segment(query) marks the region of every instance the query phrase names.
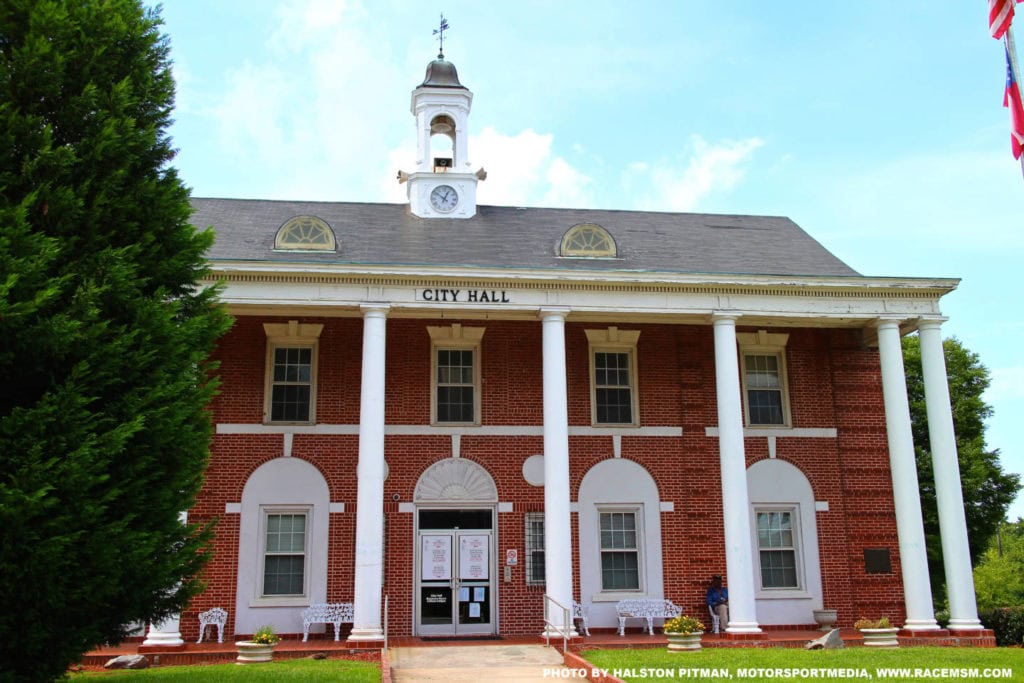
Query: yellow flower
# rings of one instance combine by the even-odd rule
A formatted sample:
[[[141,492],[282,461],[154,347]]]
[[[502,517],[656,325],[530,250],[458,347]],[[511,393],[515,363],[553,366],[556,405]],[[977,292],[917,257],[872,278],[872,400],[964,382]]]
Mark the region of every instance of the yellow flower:
[[[663,629],[664,633],[688,635],[694,633],[699,633],[704,631],[704,624],[699,620],[691,616],[683,615],[666,621]]]
[[[259,627],[253,635],[252,642],[267,645],[274,645],[279,641],[279,637],[275,632],[272,626],[267,625]]]

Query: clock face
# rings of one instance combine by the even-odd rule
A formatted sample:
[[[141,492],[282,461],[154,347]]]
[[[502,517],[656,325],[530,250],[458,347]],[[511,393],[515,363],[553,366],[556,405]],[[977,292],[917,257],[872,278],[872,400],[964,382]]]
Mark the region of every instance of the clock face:
[[[450,212],[456,208],[459,199],[457,191],[453,187],[446,185],[441,185],[434,188],[430,194],[430,203],[438,212]]]

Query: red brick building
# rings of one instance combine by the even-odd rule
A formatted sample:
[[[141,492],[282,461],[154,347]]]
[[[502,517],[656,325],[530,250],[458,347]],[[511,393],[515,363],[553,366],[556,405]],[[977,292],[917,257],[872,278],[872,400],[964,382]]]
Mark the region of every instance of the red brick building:
[[[301,610],[316,602],[354,602],[353,642],[381,639],[387,598],[387,628],[392,635],[534,634],[544,631],[545,595],[563,605],[581,602],[593,627],[616,628],[615,604],[628,597],[668,598],[709,623],[704,594],[712,574],[724,574],[730,594],[729,634],[757,633],[762,626],[814,624],[813,609],[836,609],[840,624],[884,615],[912,630],[935,631],[899,338],[916,330],[921,334],[954,628],[978,630],[941,346],[939,298],[955,288],[956,280],[859,276],[787,218],[476,206],[475,188],[487,175],[470,167],[466,142],[471,96],[448,61],[437,59],[411,97],[419,150],[417,170],[399,175],[409,188],[409,205],[194,199],[196,225],[213,225],[218,237],[210,259],[236,323],[219,345],[222,391],[211,408],[217,430],[205,486],[190,520],[218,519],[207,588],[181,620],[183,637],[195,637],[195,613],[217,605],[229,611],[228,633],[246,634],[267,623],[286,633],[302,632]],[[450,139],[450,153],[437,156],[438,139]]]

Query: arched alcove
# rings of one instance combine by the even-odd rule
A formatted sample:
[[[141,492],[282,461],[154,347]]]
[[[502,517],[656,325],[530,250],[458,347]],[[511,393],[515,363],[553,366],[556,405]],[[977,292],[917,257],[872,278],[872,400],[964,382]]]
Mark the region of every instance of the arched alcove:
[[[580,565],[580,602],[589,607],[591,624],[606,627],[617,626],[615,607],[617,601],[632,597],[664,598],[660,501],[657,485],[648,471],[641,465],[628,459],[612,458],[595,464],[584,476],[580,485],[578,501],[579,558]],[[602,514],[618,515],[631,514],[636,525],[637,549],[640,585],[638,589],[625,591],[609,590],[602,585]]]
[[[308,461],[292,457],[280,457],[265,463],[256,469],[247,480],[242,493],[239,529],[236,617],[236,633],[251,634],[260,626],[270,624],[280,633],[297,633],[302,631],[301,609],[313,603],[326,601],[327,567],[330,495],[327,483],[320,471]],[[302,553],[304,557],[301,593],[293,591],[264,590],[265,562],[273,547],[268,548],[268,522],[270,518],[291,522],[302,517],[303,533]],[[280,535],[270,527],[269,536]]]
[[[751,537],[757,616],[760,624],[806,624],[814,622],[812,610],[822,608],[823,593],[816,521],[815,499],[811,485],[804,473],[792,463],[777,459],[766,459],[753,464],[747,471],[748,496],[750,503]],[[779,519],[790,526],[788,538],[794,541],[795,578],[797,585],[781,587],[767,586],[762,573],[761,561],[762,553],[791,552],[774,549],[771,539],[781,533],[774,528]],[[759,543],[759,534],[768,540],[763,549]],[[759,530],[759,516],[762,522]]]

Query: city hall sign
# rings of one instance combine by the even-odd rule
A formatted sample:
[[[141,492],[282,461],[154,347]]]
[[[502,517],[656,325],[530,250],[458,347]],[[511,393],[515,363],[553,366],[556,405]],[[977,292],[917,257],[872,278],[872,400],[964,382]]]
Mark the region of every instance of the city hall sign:
[[[460,289],[436,289],[424,289],[419,291],[419,298],[424,301],[448,303],[511,303],[507,290]]]

